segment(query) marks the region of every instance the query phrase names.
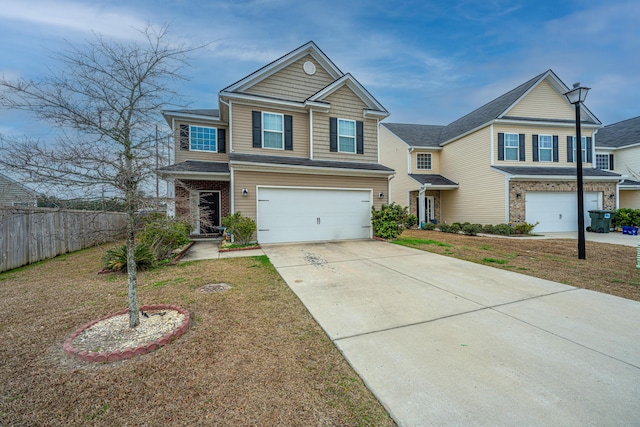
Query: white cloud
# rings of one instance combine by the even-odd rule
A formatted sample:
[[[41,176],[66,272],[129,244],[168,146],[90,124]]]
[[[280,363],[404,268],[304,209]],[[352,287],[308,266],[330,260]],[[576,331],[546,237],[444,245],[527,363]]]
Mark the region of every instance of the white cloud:
[[[145,28],[146,23],[133,15],[133,13],[123,8],[106,8],[95,5],[69,1],[55,1],[55,2],[39,0],[26,1],[20,0],[9,0],[0,7],[0,19],[44,25],[76,31],[88,32],[92,31],[107,36],[122,38],[139,38],[139,33],[133,29]]]

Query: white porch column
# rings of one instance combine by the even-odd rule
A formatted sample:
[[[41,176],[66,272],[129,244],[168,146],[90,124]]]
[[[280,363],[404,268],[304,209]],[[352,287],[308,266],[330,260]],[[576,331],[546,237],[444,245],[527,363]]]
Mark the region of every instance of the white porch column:
[[[419,190],[418,201],[418,219],[419,225],[420,227],[422,223],[426,217],[425,212],[425,199],[424,195],[425,191],[425,187],[421,186]]]

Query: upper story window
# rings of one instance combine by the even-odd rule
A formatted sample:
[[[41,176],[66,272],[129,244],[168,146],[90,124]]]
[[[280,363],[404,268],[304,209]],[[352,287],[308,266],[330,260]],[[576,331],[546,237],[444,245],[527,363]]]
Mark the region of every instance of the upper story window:
[[[613,167],[612,163],[613,161],[613,155],[607,154],[596,154],[596,168],[606,170],[611,170]]]
[[[588,157],[587,152],[587,141],[586,137],[582,136],[581,139],[582,144],[581,145],[581,156],[582,162],[587,162]],[[572,137],[573,145],[573,162],[576,162],[577,158],[576,145],[577,147],[576,141],[576,137],[574,136]]]
[[[263,130],[263,148],[284,149],[284,118],[283,114],[262,112]]]
[[[189,128],[189,149],[192,151],[202,151],[217,152],[217,128],[191,125]]]
[[[338,119],[338,152],[356,153],[356,122],[352,120],[342,119]]]
[[[519,134],[511,133],[504,133],[504,160],[519,160]]]
[[[276,113],[256,111],[252,111],[252,148],[266,148],[286,150],[293,150],[293,117],[290,115]]]
[[[549,162],[553,161],[553,139],[551,135],[539,135],[538,137],[539,161],[544,162]]]
[[[420,170],[431,170],[432,168],[432,157],[431,153],[418,153],[416,156],[416,168]]]

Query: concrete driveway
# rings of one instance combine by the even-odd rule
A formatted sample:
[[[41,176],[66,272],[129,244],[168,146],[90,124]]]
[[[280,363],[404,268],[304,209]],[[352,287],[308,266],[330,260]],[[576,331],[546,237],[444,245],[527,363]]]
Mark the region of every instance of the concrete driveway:
[[[400,426],[486,425],[585,426],[640,425],[640,303],[378,241],[368,240],[296,245],[265,245],[263,249],[282,276]]]

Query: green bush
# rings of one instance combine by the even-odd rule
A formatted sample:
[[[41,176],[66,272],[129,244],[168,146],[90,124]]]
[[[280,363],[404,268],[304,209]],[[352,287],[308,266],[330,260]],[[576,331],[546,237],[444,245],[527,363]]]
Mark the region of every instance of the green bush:
[[[103,258],[105,268],[110,270],[127,271],[127,245],[120,245],[109,249]],[[152,267],[155,261],[154,255],[149,247],[142,243],[135,244],[134,252],[134,256],[137,268],[141,270]]]
[[[640,209],[621,208],[614,211],[613,221],[616,227],[629,226],[640,227]]]
[[[417,218],[415,216],[408,213],[408,207],[403,207],[393,202],[391,205],[383,204],[380,210],[376,210],[375,207],[372,207],[372,223],[374,235],[386,239],[394,239],[400,235],[404,229],[411,226],[417,222]]]
[[[222,224],[233,237],[234,243],[241,246],[245,246],[250,243],[256,230],[256,224],[254,220],[248,217],[243,217],[239,211],[222,219]]]
[[[436,227],[436,225],[431,222],[421,223],[421,228],[424,230],[434,230]]]
[[[466,235],[474,236],[481,232],[483,228],[484,227],[480,224],[476,224],[465,223],[462,227],[462,232]]]
[[[487,224],[482,227],[482,232],[486,234],[494,234],[494,226],[490,224]]]
[[[189,235],[191,231],[191,227],[188,222],[164,216],[156,217],[151,221],[146,222],[138,235],[141,242],[149,247],[153,252],[157,260],[161,260],[171,258],[174,250],[183,246],[189,243]]]
[[[524,222],[525,223],[520,223],[515,225],[514,230],[515,234],[531,234],[533,230],[539,223],[539,222],[532,224]]]
[[[513,231],[512,227],[508,224],[502,223],[504,224],[498,224],[493,227],[493,234],[500,235],[510,235],[514,232]]]
[[[444,223],[438,225],[438,229],[442,232],[450,233],[455,234],[459,233],[462,229],[462,227],[460,223],[456,223],[448,224]]]

